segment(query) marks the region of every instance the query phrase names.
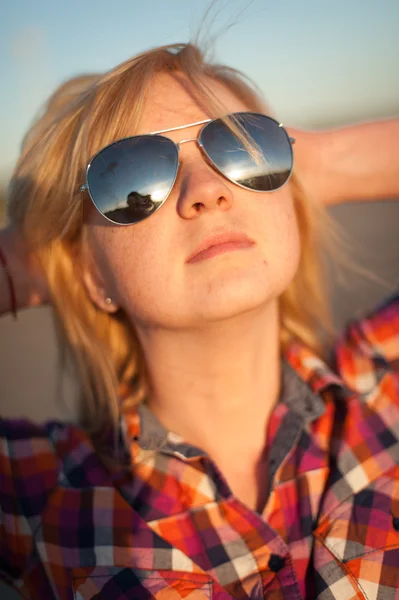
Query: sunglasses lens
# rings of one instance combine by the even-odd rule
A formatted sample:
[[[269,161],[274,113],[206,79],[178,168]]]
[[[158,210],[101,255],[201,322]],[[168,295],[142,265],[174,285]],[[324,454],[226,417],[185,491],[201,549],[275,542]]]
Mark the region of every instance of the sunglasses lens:
[[[200,138],[204,151],[217,169],[229,179],[248,189],[260,191],[273,191],[279,189],[289,178],[292,170],[293,162],[292,147],[286,131],[273,119],[264,115],[253,113],[236,113],[234,117],[239,126],[239,130],[243,130],[253,151],[249,152],[245,145],[227,126],[222,120],[216,119],[203,128]]]
[[[123,139],[108,146],[98,153],[93,159],[88,170],[87,177],[88,189],[93,202],[102,214],[112,221],[119,224],[129,224],[136,223],[148,217],[156,211],[163,203],[172,189],[176,177],[178,166],[178,151],[173,142],[165,137],[146,135]]]

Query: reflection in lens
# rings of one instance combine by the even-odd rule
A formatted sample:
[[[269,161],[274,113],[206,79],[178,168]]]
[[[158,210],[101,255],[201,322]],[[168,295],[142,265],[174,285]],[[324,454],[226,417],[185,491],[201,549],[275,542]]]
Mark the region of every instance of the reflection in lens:
[[[205,152],[216,168],[231,180],[249,189],[259,191],[274,191],[281,187],[288,179],[292,170],[292,147],[285,130],[281,128],[277,122],[267,116],[253,113],[236,113],[235,117],[249,137],[249,142],[254,144],[255,151],[252,157],[243,143],[220,119],[213,121],[204,127],[201,133],[200,139]]]
[[[177,148],[171,140],[162,136],[143,135],[124,139],[105,148],[96,155],[92,161],[88,170],[87,178],[90,194],[93,201],[102,214],[115,223],[124,224],[136,223],[148,217],[160,207],[167,197],[175,181],[178,165],[178,153]]]

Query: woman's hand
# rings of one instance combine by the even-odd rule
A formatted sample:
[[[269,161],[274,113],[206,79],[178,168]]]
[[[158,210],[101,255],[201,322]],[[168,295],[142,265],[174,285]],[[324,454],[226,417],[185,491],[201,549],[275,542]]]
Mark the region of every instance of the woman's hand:
[[[48,290],[45,277],[39,265],[32,255],[28,250],[27,246],[21,234],[14,228],[10,226],[0,231],[0,248],[6,260],[8,271],[12,280],[12,284],[14,288],[17,309],[25,307],[39,305],[48,301]],[[12,310],[12,300],[9,280],[6,272],[2,264],[0,264],[0,315]]]
[[[294,147],[294,160],[304,186],[313,197],[317,198],[326,205],[359,200],[365,201],[392,198],[399,198],[399,119],[397,118],[324,131],[308,132],[287,127],[289,135],[296,139]]]

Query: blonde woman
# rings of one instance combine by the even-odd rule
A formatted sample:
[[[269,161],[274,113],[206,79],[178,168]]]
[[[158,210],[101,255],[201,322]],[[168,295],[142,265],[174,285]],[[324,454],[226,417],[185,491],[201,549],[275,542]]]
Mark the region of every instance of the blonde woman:
[[[84,391],[81,425],[1,421],[0,487],[1,517],[1,577],[27,598],[198,599],[265,598],[312,599],[396,598],[399,584],[399,298],[395,298],[350,327],[331,350],[328,305],[320,262],[321,248],[335,246],[323,204],[349,200],[399,196],[397,154],[398,122],[393,120],[318,134],[286,132],[248,82],[232,68],[207,63],[196,46],[183,44],[142,53],[105,74],[72,80],[57,91],[26,137],[10,186],[9,213],[12,226],[1,233],[1,311],[47,301],[53,304],[79,369]]]

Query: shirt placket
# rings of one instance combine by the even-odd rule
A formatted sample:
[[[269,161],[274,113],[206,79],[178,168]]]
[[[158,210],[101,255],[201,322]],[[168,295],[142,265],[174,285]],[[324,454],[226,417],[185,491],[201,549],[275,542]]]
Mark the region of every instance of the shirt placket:
[[[188,557],[209,573],[232,597],[264,598],[265,594],[279,590],[284,590],[284,599],[295,600],[302,598],[299,585],[296,577],[288,547],[283,539],[261,515],[250,509],[233,496],[227,482],[215,463],[207,455],[195,456],[186,456],[181,445],[174,448],[172,443],[167,442],[157,451],[170,460],[182,461],[187,467],[200,468],[212,481],[212,486],[215,490],[215,498],[203,506],[187,507],[187,514],[183,522],[179,514],[175,522],[184,528],[191,519],[195,524],[194,528],[207,557],[200,561],[198,556],[188,554]],[[157,522],[148,524],[157,530]],[[166,535],[167,541],[173,545],[174,541]],[[141,450],[139,457],[143,457],[147,451]]]

